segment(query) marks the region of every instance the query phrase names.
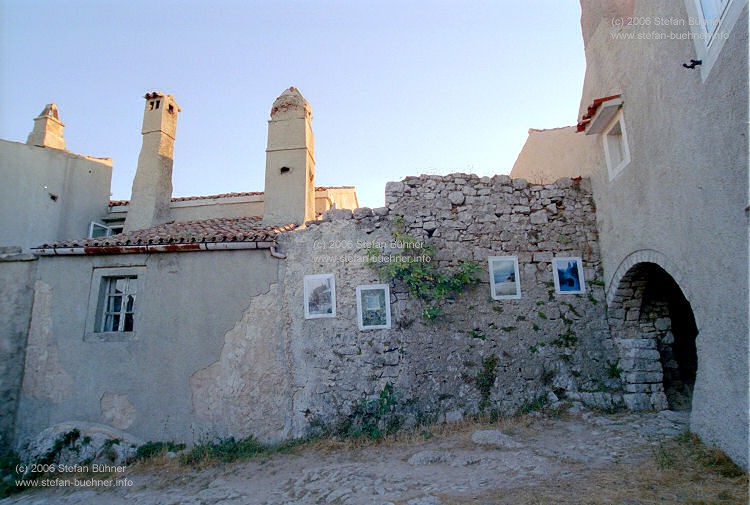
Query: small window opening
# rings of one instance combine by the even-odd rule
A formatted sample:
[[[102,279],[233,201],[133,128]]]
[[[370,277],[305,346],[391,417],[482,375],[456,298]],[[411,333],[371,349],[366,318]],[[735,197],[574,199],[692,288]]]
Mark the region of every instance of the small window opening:
[[[160,105],[160,100],[156,100],[155,105],[155,109],[159,109]]]
[[[149,110],[154,110],[155,106],[155,100],[154,102],[153,100],[149,102]]]
[[[101,223],[96,222],[92,221],[89,227],[89,238],[97,238],[109,236],[113,234],[113,229]]]
[[[169,104],[168,108],[168,112],[171,114],[175,113],[174,112],[174,106],[171,104]]]
[[[286,174],[291,172],[291,168],[287,167],[282,167],[280,170],[280,174]]]
[[[630,161],[630,155],[622,112],[618,112],[608,129],[603,133],[603,141],[607,166],[610,180],[614,179],[624,167],[628,165]]]
[[[137,284],[137,276],[119,276],[102,278],[104,282],[99,332],[132,332],[134,329],[134,321]]]

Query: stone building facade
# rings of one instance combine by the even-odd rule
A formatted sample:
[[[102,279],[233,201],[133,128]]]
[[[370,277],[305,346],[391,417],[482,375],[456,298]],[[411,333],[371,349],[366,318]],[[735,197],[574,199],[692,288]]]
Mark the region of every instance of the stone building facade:
[[[718,445],[746,468],[748,459],[748,332],[748,22],[748,2],[741,0],[712,2],[691,0],[669,2],[582,0],[582,30],[587,64],[578,125],[555,130],[531,131],[511,175],[549,181],[561,176],[590,175],[596,204],[610,327],[622,353],[628,403],[631,408],[644,408],[660,402],[663,388],[669,401],[691,409],[691,428],[707,442]],[[561,164],[550,163],[556,156],[566,161]]]
[[[390,384],[398,394],[406,423],[421,418],[456,419],[479,411],[483,397],[476,381],[485,363],[492,362],[493,379],[485,399],[486,407],[506,415],[532,405],[567,398],[606,408],[623,404],[623,392],[618,378],[608,375],[613,349],[606,321],[598,242],[589,181],[563,179],[552,185],[534,186],[502,175],[486,179],[460,173],[452,176],[421,176],[387,186],[387,208],[330,211],[301,229],[268,227],[257,221],[220,220],[201,224],[164,225],[102,239],[60,242],[36,251],[40,253],[16,434],[21,444],[45,428],[73,420],[110,425],[143,439],[172,439],[190,443],[213,437],[254,435],[267,442],[306,435],[316,424],[332,424],[347,416],[362,397],[371,397]],[[474,260],[481,266],[480,283],[443,302],[444,315],[435,322],[420,318],[421,304],[398,282],[392,282],[390,296],[392,323],[389,329],[362,329],[357,325],[356,288],[382,282],[366,257],[370,246],[382,247],[385,254],[399,253],[392,231],[399,227],[408,235],[437,247],[435,262],[445,269],[456,265],[457,259]],[[122,331],[96,331],[105,281],[114,276],[137,279],[133,326]],[[336,317],[309,319],[304,315],[304,277],[317,274],[333,274],[336,284]],[[486,259],[493,256],[515,256],[519,262],[519,299],[492,300]],[[581,258],[586,285],[582,294],[556,293],[551,260],[557,256]]]
[[[588,62],[578,126],[580,162],[568,166],[591,172],[590,179],[543,174],[539,185],[505,176],[419,176],[386,185],[386,208],[360,210],[347,187],[315,191],[310,179],[315,172],[309,105],[297,90],[289,89],[273,105],[269,130],[267,188],[285,196],[266,208],[251,192],[177,200],[162,186],[152,198],[97,204],[101,222],[125,226],[126,232],[92,239],[79,232],[47,233],[32,257],[19,248],[2,249],[2,345],[11,352],[2,364],[2,397],[15,407],[0,419],[4,444],[20,448],[45,428],[77,422],[124,430],[138,438],[193,442],[213,437],[254,435],[265,441],[301,436],[318,425],[334,423],[390,385],[397,393],[406,423],[424,418],[452,420],[488,407],[502,414],[561,399],[579,400],[589,405],[635,409],[691,409],[691,429],[746,467],[748,423],[748,239],[747,79],[747,30],[747,0],[725,1],[714,29],[699,38],[701,26],[677,23],[671,39],[624,20],[700,18],[704,2],[583,1],[582,28]],[[374,247],[387,257],[399,254],[394,232],[435,247],[433,261],[446,272],[464,260],[480,264],[478,282],[440,300],[441,318],[421,318],[425,306],[398,280],[384,284],[372,264]],[[362,286],[385,293],[391,320],[370,330],[360,322]],[[323,307],[310,318],[309,275],[326,280],[313,291]],[[59,135],[33,137],[50,139],[43,156],[60,156]],[[147,219],[129,227],[126,215],[142,204]],[[148,166],[166,173],[167,160],[153,158]],[[39,124],[59,130],[50,110]],[[353,209],[332,208],[336,197],[346,199]],[[497,297],[497,285],[511,286],[511,295]],[[295,149],[279,149],[273,131]],[[37,149],[3,143],[12,152]],[[497,273],[494,260],[514,268]],[[321,192],[331,203],[318,208]]]

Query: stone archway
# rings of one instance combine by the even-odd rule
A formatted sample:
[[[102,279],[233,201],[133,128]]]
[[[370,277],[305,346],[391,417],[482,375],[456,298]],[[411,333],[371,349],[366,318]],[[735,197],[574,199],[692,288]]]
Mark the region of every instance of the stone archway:
[[[616,348],[619,353],[619,364],[625,391],[624,400],[630,410],[662,409],[685,410],[691,409],[692,393],[698,364],[695,341],[698,332],[691,306],[674,278],[661,266],[654,262],[644,261],[628,265],[628,269],[618,277],[617,286],[611,286],[609,301],[608,320]]]

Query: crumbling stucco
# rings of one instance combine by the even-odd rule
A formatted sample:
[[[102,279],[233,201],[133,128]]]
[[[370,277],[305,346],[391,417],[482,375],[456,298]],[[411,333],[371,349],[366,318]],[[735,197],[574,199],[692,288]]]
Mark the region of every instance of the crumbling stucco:
[[[26,353],[26,358],[22,390],[24,394],[32,397],[51,400],[55,403],[59,403],[71,397],[72,391],[73,379],[63,367],[60,361],[58,343],[53,334],[52,320],[51,316],[52,290],[51,286],[41,281],[36,281],[34,299]]]
[[[224,336],[224,345],[218,361],[192,375],[190,381],[194,409],[198,418],[212,422],[215,432],[240,437],[253,435],[264,441],[279,440],[288,434],[288,422],[290,410],[290,384],[286,372],[286,357],[283,343],[286,337],[284,312],[279,310],[280,286],[274,283],[267,293],[255,297],[240,321]]]
[[[102,416],[105,422],[119,429],[125,430],[131,426],[136,418],[136,408],[129,400],[127,396],[108,392],[103,394],[100,403]]]

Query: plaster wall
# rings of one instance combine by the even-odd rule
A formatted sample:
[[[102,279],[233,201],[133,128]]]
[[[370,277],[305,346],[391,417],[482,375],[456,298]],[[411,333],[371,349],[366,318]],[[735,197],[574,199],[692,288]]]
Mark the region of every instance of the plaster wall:
[[[314,178],[315,172],[314,147],[314,138],[310,123],[311,119],[302,108],[293,113],[279,114],[277,119],[269,119],[265,182],[264,222],[272,224],[286,224],[294,222],[300,224],[315,218],[315,197]]]
[[[588,182],[563,179],[552,185],[535,186],[504,176],[485,178],[460,174],[409,178],[386,188],[387,209],[330,210],[321,221],[281,236],[279,247],[287,258],[280,261],[261,251],[216,251],[138,255],[48,257],[40,258],[18,424],[19,444],[50,425],[73,420],[109,424],[145,439],[194,442],[204,437],[255,436],[267,442],[305,435],[316,424],[333,424],[350,414],[356,403],[392,384],[399,395],[399,411],[409,423],[422,417],[455,420],[479,410],[481,395],[476,382],[485,360],[496,356],[496,377],[490,387],[488,408],[506,414],[564,397],[604,408],[622,403],[620,383],[606,374],[612,351],[604,310],[597,237]],[[366,262],[366,249],[375,244],[387,254],[398,252],[392,233],[399,225],[410,235],[437,247],[436,261],[444,268],[455,266],[457,259],[474,259],[481,265],[481,282],[442,302],[446,317],[434,323],[421,319],[422,306],[397,283],[391,286],[392,329],[359,330],[356,318],[356,286],[380,282],[375,271]],[[140,267],[135,339],[119,342],[97,342],[84,339],[94,269]],[[336,318],[304,319],[303,276],[332,272],[336,282],[337,312]],[[491,301],[486,262],[490,255],[516,255],[519,259],[522,299]],[[555,295],[550,264],[555,255],[581,256],[588,285],[585,295]]]
[[[26,250],[32,247],[58,240],[73,239],[87,236],[90,222],[106,214],[109,200],[112,165],[111,159],[96,159],[56,149],[39,147],[0,139],[0,171],[3,177],[3,183],[0,187],[0,246],[20,246]]]
[[[15,417],[22,377],[23,367],[33,294],[33,282],[37,264],[33,256],[20,254],[20,249],[12,251],[4,247],[0,253],[0,404],[4,405],[0,412],[0,455],[5,454],[11,447]]]
[[[268,441],[304,435],[316,422],[330,425],[350,414],[360,399],[375,396],[389,383],[393,385],[408,423],[422,417],[456,420],[479,410],[480,394],[475,381],[484,360],[494,355],[499,359],[488,408],[509,414],[537,401],[554,401],[557,395],[605,408],[622,402],[620,383],[605,374],[611,350],[604,310],[604,290],[594,282],[585,295],[555,295],[552,285],[551,262],[553,255],[582,255],[588,280],[600,279],[597,241],[589,190],[564,179],[558,185],[534,186],[502,176],[491,179],[460,175],[411,178],[399,183],[390,183],[385,195],[390,208],[329,211],[320,222],[282,236],[279,245],[288,258],[280,264],[279,284],[255,299],[236,326],[226,336],[220,359],[191,378],[194,400],[202,416],[237,438],[252,435]],[[397,284],[391,286],[392,329],[359,330],[356,319],[356,286],[381,282],[372,267],[365,264],[367,247],[381,244],[391,253],[399,250],[390,245],[395,221],[403,218],[408,234],[434,244],[440,252],[437,261],[447,269],[459,259],[476,259],[482,269],[480,284],[466,289],[461,296],[445,301],[445,319],[433,323],[420,318],[423,306]],[[489,295],[487,255],[519,255],[523,299],[492,301]],[[303,276],[326,273],[336,276],[336,318],[304,319]],[[576,336],[572,345],[560,344],[560,337],[569,331]]]
[[[534,129],[529,129],[527,139],[515,162],[510,174],[511,178],[523,178],[535,184],[549,184],[562,177],[589,177],[593,171],[593,167],[585,163],[587,159],[585,150],[597,147],[596,141],[589,137],[576,133],[576,126],[568,126],[559,128],[542,130]]]
[[[698,327],[698,368],[690,427],[707,442],[718,446],[747,468],[748,438],[748,161],[747,2],[735,1],[730,5],[743,11],[704,81],[700,67],[692,71],[681,66],[697,56],[688,26],[616,26],[596,9],[612,2],[584,3],[582,22],[586,39],[587,70],[581,104],[581,115],[593,99],[622,92],[624,118],[632,160],[613,180],[609,180],[603,148],[592,149],[585,163],[598,167],[592,178],[602,250],[602,262],[608,292],[612,292],[634,258],[649,258],[663,267],[677,282],[692,307]],[[689,19],[684,2],[638,1],[631,15],[639,19]],[[683,36],[685,40],[655,40],[652,33]],[[591,31],[592,20],[602,20],[595,31]],[[614,37],[630,35],[634,38],[620,41]]]
[[[355,209],[359,207],[356,191],[354,187],[343,187],[341,188],[326,188],[324,191],[316,190],[315,197],[315,209],[316,215],[320,215],[327,210],[335,206],[338,209]]]
[[[36,280],[23,387],[17,419],[17,441],[21,443],[45,428],[66,421],[81,421],[108,424],[148,440],[179,440],[193,443],[206,433],[206,424],[195,415],[190,380],[195,372],[218,360],[225,337],[257,295],[267,292],[276,280],[279,261],[264,251],[246,251],[219,251],[215,253],[174,253],[94,256],[40,257]],[[95,308],[89,306],[90,290],[100,289],[94,280],[94,270],[121,267],[139,267],[134,338],[121,341],[99,341],[85,338],[87,318]]]

